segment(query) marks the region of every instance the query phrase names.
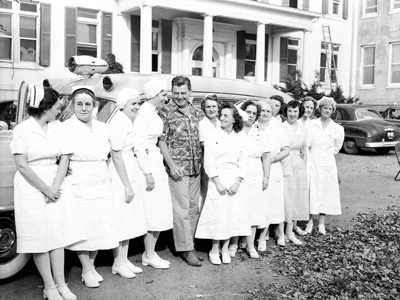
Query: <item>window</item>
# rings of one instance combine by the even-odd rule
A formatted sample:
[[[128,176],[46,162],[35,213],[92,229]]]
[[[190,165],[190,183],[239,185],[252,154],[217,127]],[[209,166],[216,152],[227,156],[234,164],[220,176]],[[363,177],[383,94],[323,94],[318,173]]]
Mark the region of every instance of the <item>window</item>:
[[[390,64],[389,79],[389,83],[392,84],[400,84],[400,43],[394,43],[390,44]]]
[[[159,61],[160,53],[160,30],[159,21],[154,21],[153,19],[152,24],[152,72],[159,72],[160,66],[160,59]]]
[[[336,15],[339,15],[340,1],[341,0],[333,0],[333,2],[332,13]]]
[[[330,76],[330,82],[333,83],[337,83],[338,63],[338,59],[340,47],[340,45],[336,44],[332,44],[332,49],[330,49],[331,47],[328,43],[322,42],[321,43],[320,68],[320,82],[327,82],[327,76]],[[330,75],[328,75],[327,61],[328,62],[330,62]]]
[[[34,3],[7,1],[0,1],[0,60],[13,61],[17,63],[22,62],[37,62],[39,57],[39,26],[40,22],[39,15],[39,8],[38,4]],[[14,55],[18,53],[20,55]]]
[[[364,13],[365,15],[369,14],[373,14],[377,13],[377,0],[364,0]]]
[[[65,21],[65,61],[66,65],[70,57],[76,55],[88,55],[105,59],[108,53],[112,53],[112,15],[113,14],[92,9],[84,8],[66,7],[65,10],[66,14]]]
[[[299,40],[297,39],[281,37],[280,40],[280,82],[284,82],[290,77],[294,77],[296,76],[298,57],[299,44]]]
[[[289,3],[289,7],[296,8],[298,8],[298,0],[290,0]]]
[[[246,39],[245,48],[245,76],[255,76],[256,53],[256,40],[254,40]]]
[[[391,0],[390,13],[399,13],[400,11],[400,0]]]
[[[374,45],[372,46],[363,46],[362,49],[362,85],[372,85],[374,84],[374,80],[375,58],[375,47]]]
[[[203,72],[203,46],[198,46],[193,53],[192,58],[192,75],[198,76],[202,76]],[[213,77],[218,77],[219,75],[218,60],[218,55],[214,49],[213,48],[212,63],[213,73]]]

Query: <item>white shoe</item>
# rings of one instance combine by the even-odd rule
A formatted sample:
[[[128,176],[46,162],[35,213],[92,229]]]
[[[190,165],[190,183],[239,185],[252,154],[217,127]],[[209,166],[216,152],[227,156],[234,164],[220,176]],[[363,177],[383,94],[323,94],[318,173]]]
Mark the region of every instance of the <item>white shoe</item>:
[[[312,232],[313,227],[313,223],[310,222],[308,223],[307,224],[305,231],[307,234],[311,234]]]
[[[307,234],[308,233],[297,226],[296,227],[294,230],[299,236],[303,236]]]
[[[279,237],[278,237],[277,241],[277,245],[280,246],[284,247],[285,245],[285,236],[283,235]]]
[[[170,268],[170,265],[164,261],[157,255],[155,254],[152,258],[148,259],[143,252],[142,259],[142,265],[147,266],[149,265],[153,267],[153,268],[162,269],[166,269]]]
[[[262,252],[266,251],[267,247],[266,246],[266,241],[260,241],[259,239],[257,250],[261,252]]]
[[[237,250],[238,246],[237,248],[237,245],[233,245],[229,246],[229,249],[228,249],[230,257],[235,257]]]
[[[293,235],[289,236],[286,236],[287,239],[291,242],[296,245],[302,245],[303,243]]]
[[[249,258],[257,259],[259,258],[259,254],[258,253],[254,248],[252,249],[251,250],[246,247],[245,249],[248,254],[251,257]]]
[[[230,264],[231,262],[231,258],[229,253],[225,253],[223,252],[221,256],[222,256],[222,263],[226,264]]]
[[[81,279],[85,284],[88,287],[92,288],[99,287],[100,285],[96,275],[94,271],[90,271],[86,273],[81,275]]]
[[[102,282],[104,280],[102,276],[102,275],[99,274],[95,268],[93,272],[95,273],[95,274],[98,281],[98,282]]]
[[[136,275],[128,268],[126,264],[121,265],[117,265],[114,263],[112,267],[112,274],[119,274],[121,277],[129,279],[136,277]]]
[[[319,234],[320,233],[323,235],[327,234],[326,233],[325,225],[323,224],[319,224],[318,227]]]
[[[62,296],[63,300],[77,300],[77,299],[76,295],[72,293],[70,289],[68,288],[68,284],[66,283],[64,284],[57,285],[57,289],[61,296]]]
[[[136,274],[142,273],[143,271],[143,269],[134,265],[133,263],[128,260],[129,261],[126,261],[125,265],[127,266],[129,270]]]
[[[221,265],[221,260],[219,254],[220,253],[214,253],[216,254],[209,252],[209,259],[212,264],[217,265]]]

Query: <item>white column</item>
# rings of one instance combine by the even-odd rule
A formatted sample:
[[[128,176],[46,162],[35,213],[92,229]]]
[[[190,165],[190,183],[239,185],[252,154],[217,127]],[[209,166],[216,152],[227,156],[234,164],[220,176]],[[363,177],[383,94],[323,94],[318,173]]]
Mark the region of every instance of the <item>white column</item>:
[[[181,70],[182,74],[189,75],[191,74],[191,65],[190,48],[190,44],[191,38],[185,37],[181,39],[183,40],[182,47],[182,65],[181,63],[182,68]]]
[[[213,43],[213,16],[208,14],[206,14],[202,16],[204,16],[204,20],[203,45],[203,76],[205,76],[212,77],[213,75],[212,63]]]
[[[225,53],[224,64],[225,62],[224,71],[225,73],[224,78],[229,79],[233,79],[232,76],[232,55],[233,43],[227,42],[223,45],[225,45]]]
[[[312,81],[313,80],[312,75],[312,70],[313,68],[310,59],[310,55],[312,55],[311,49],[310,40],[311,31],[304,30],[303,33],[303,39],[302,68],[302,79],[304,83],[308,86]]]
[[[141,8],[140,39],[140,72],[146,74],[152,73],[152,6],[145,5]]]
[[[258,22],[257,25],[257,35],[256,56],[255,77],[255,79],[256,83],[260,84],[264,83],[265,61],[265,50],[266,52],[265,45],[265,23]]]

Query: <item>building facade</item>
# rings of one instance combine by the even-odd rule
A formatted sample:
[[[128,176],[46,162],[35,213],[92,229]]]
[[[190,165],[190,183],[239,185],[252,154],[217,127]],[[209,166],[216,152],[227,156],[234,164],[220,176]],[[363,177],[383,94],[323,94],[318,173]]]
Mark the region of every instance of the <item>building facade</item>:
[[[357,11],[358,24],[357,63],[358,67],[356,80],[357,84],[356,96],[360,98],[360,103],[366,104],[389,105],[395,102],[400,103],[400,32],[399,28],[400,20],[400,0],[363,0]]]
[[[1,0],[0,8],[0,99],[15,99],[21,80],[40,85],[44,78],[73,77],[66,66],[69,57],[80,54],[105,58],[108,52],[114,53],[126,72],[181,74],[197,76],[212,76],[222,78],[246,80],[265,85],[281,84],[298,70],[302,71],[304,83],[310,84],[316,79],[320,80],[326,92],[339,84],[348,96],[355,92],[355,52],[356,46],[354,13],[358,10],[358,1],[338,0],[204,0],[116,0],[102,1],[88,0],[84,1],[72,0],[67,1],[45,0],[41,2]],[[329,34],[322,29],[329,27]]]

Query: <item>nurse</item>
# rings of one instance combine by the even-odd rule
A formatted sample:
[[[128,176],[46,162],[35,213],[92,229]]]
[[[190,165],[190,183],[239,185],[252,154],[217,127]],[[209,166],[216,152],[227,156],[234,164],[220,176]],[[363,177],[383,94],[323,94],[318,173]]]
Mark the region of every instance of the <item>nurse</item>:
[[[115,222],[113,187],[110,178],[107,166],[107,160],[110,149],[108,130],[106,124],[96,120],[92,116],[96,101],[93,89],[89,86],[73,86],[72,103],[74,114],[71,118],[63,123],[65,139],[72,147],[72,153],[70,157],[70,166],[73,173],[65,179],[72,185],[74,195],[77,200],[77,205],[79,212],[81,229],[86,235],[86,241],[76,243],[68,247],[70,250],[77,251],[79,259],[82,265],[82,273],[81,278],[87,287],[93,288],[98,287],[103,278],[95,269],[94,262],[99,250],[112,249],[119,246],[118,234]]]
[[[117,218],[116,222],[118,233],[119,246],[113,250],[114,258],[114,263],[112,267],[112,273],[117,274],[125,278],[134,278],[136,273],[141,273],[142,269],[132,264],[128,259],[129,240],[143,235],[147,232],[146,228],[143,204],[138,182],[138,171],[135,165],[135,159],[133,151],[136,141],[133,129],[133,123],[138,114],[140,98],[139,92],[132,88],[125,88],[119,92],[117,99],[117,111],[108,125],[112,159],[109,162],[108,168],[110,173],[114,194],[114,199]]]
[[[143,202],[147,232],[144,238],[145,251],[142,256],[142,263],[145,267],[148,265],[158,269],[168,269],[170,265],[169,261],[160,258],[155,251],[155,246],[161,231],[170,230],[173,225],[173,216],[172,205],[168,181],[168,177],[163,162],[163,157],[157,145],[159,136],[160,138],[163,128],[163,123],[157,112],[165,103],[167,99],[167,84],[161,80],[151,80],[144,85],[144,89],[146,100],[140,108],[138,116],[134,123],[134,132],[137,139],[137,143],[134,150],[139,168],[138,180]]]
[[[208,193],[199,221],[196,232],[195,237],[199,239],[212,239],[212,248],[208,255],[211,263],[217,265],[221,265],[220,250],[219,248],[222,243],[221,253],[222,259],[222,263],[229,264],[231,260],[228,247],[229,247],[229,238],[239,236],[246,236],[251,234],[251,227],[248,220],[245,190],[242,185],[246,172],[244,167],[246,157],[243,153],[243,138],[239,133],[243,126],[243,121],[236,108],[227,102],[220,107],[220,114],[221,130],[216,132],[205,141],[205,170],[209,178]]]
[[[325,222],[326,214],[331,215],[340,215],[341,211],[340,196],[336,163],[335,156],[340,150],[343,144],[344,138],[344,128],[340,125],[334,122],[331,118],[332,113],[336,110],[336,103],[333,98],[323,97],[320,101],[317,109],[320,113],[321,117],[314,121],[310,127],[306,142],[307,147],[309,151],[308,160],[310,195],[310,215],[319,215],[318,230],[321,234],[326,235]],[[312,233],[313,221],[311,217],[306,227],[306,233]]]
[[[17,169],[14,181],[15,216],[17,233],[17,253],[32,253],[34,261],[44,282],[43,298],[55,300],[76,300],[77,298],[69,289],[65,282],[64,271],[64,248],[69,245],[84,240],[85,236],[78,226],[77,212],[73,195],[70,186],[64,182],[68,164],[68,155],[73,151],[68,147],[63,147],[63,137],[61,131],[61,123],[55,119],[60,112],[59,94],[51,88],[44,90],[30,85],[29,90],[29,101],[26,112],[31,116],[13,129],[13,137],[10,147],[14,157]]]

